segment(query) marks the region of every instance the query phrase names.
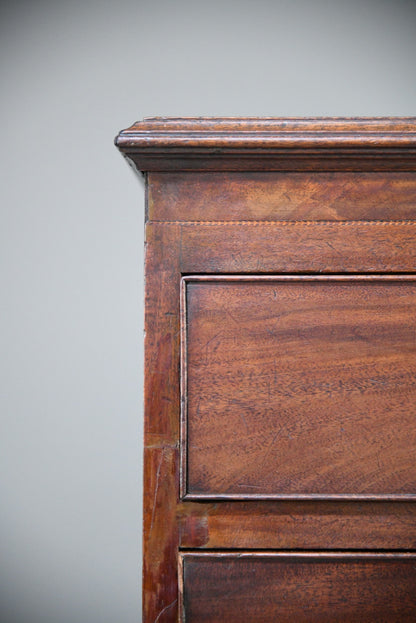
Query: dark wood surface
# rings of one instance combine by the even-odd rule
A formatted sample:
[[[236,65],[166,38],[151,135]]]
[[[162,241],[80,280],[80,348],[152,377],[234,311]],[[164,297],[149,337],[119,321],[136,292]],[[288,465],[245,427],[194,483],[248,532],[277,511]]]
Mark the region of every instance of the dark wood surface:
[[[186,337],[186,437],[183,441],[187,470],[186,494],[195,498],[326,497],[392,498],[414,496],[416,488],[416,280],[412,277],[320,276],[316,277],[197,277],[184,280],[187,303],[184,318]]]
[[[303,554],[242,553],[183,554],[183,622],[188,623],[238,623],[242,620],[246,623],[294,623],[344,623],[348,622],[373,623],[413,623],[415,619],[416,603],[416,556],[403,554]]]
[[[170,623],[185,621],[415,621],[416,473],[414,457],[415,431],[416,119],[155,119],[142,121],[120,133],[116,143],[131,165],[146,174],[146,271],[143,578],[143,623]]]
[[[384,549],[397,550],[416,550],[416,515],[414,503],[408,502],[393,503],[377,501],[332,502],[319,500],[307,501],[240,501],[206,502],[202,503],[184,502],[178,507],[180,542],[181,548],[224,549],[245,549],[254,548],[274,550],[301,549],[337,550],[341,549],[370,550]]]
[[[179,298],[178,259],[175,242],[178,237],[174,226],[163,230],[147,232],[145,321],[145,409],[144,432],[143,545],[143,623],[177,621],[178,603],[178,585],[176,572],[179,536],[176,512],[178,497],[179,469],[179,449],[178,445],[179,429],[178,413],[179,409]]]
[[[207,273],[212,274],[237,273],[255,274],[304,273],[403,273],[416,272],[416,221],[340,222],[319,221],[297,222],[254,222],[190,223],[182,224],[180,228],[180,267],[183,274]],[[150,227],[167,227],[165,223],[153,223]]]
[[[119,134],[115,142],[133,167],[139,170],[149,171],[190,170],[279,171],[302,170],[328,171],[347,170],[368,170],[373,171],[416,170],[416,118],[375,118],[371,119],[325,118],[286,119],[278,118],[252,118],[238,119],[216,118],[149,118],[136,123]]]
[[[307,221],[311,219],[316,221],[387,220],[397,221],[416,218],[416,172],[312,172],[270,172],[182,172],[162,173],[154,172],[149,175],[148,202],[149,219],[157,221],[270,221]]]

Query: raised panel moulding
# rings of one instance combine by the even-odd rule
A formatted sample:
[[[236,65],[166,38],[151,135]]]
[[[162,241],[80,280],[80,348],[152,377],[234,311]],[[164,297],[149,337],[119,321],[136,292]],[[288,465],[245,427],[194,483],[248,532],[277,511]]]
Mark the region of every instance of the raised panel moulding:
[[[183,279],[182,306],[182,495],[188,499],[319,499],[403,500],[415,498],[416,482],[415,454],[416,334],[414,326],[416,303],[416,278],[408,276],[343,276],[195,276]]]

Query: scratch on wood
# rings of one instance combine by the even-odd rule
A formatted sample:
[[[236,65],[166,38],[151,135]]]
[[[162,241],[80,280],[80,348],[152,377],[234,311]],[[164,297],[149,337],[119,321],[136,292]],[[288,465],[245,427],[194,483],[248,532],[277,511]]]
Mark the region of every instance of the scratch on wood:
[[[155,620],[154,623],[157,623],[160,619],[160,618],[167,610],[171,608],[176,604],[178,600],[176,598],[174,601],[165,607],[163,609],[158,615]]]
[[[228,309],[224,308],[223,309],[223,310],[233,321],[235,323],[238,325],[242,324],[231,314],[231,313]]]
[[[206,342],[203,348],[205,349],[205,363],[208,364],[209,358],[209,345],[216,339],[222,335],[222,331],[220,331],[211,338]]]
[[[281,426],[277,432],[274,435],[266,451],[260,464],[261,467],[265,464],[272,449],[279,436],[283,433],[284,429],[285,429],[288,434],[288,437],[291,438],[290,434],[286,427]]]
[[[157,496],[159,485],[159,481],[161,468],[163,460],[163,451],[162,449],[161,455],[158,466],[156,476],[156,484],[154,494],[151,521],[149,531],[149,537],[150,537],[153,527],[155,515],[156,505]]]
[[[249,428],[246,420],[243,413],[240,412],[239,417],[240,415],[240,418],[244,424],[247,431],[248,432],[249,432]]]

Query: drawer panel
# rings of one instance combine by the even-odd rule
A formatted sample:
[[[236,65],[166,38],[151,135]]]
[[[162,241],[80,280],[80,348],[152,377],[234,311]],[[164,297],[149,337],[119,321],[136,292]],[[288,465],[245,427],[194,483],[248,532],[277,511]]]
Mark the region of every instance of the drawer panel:
[[[179,225],[180,239],[180,266],[182,274],[208,273],[213,274],[236,273],[256,274],[297,273],[408,273],[416,271],[416,221],[382,221],[360,222],[356,221],[268,222],[241,222],[183,223]],[[152,229],[159,224],[152,223],[147,226]]]
[[[349,622],[396,623],[414,622],[416,618],[416,555],[409,554],[289,553],[261,553],[183,553],[180,561],[183,586],[182,620],[186,623],[238,623],[277,623],[310,623],[314,621],[321,623]]]
[[[416,278],[407,276],[290,276],[270,277],[219,276],[183,278],[182,351],[182,402],[184,406],[182,428],[182,495],[189,498],[286,499],[320,498],[325,499],[410,499],[416,491]]]

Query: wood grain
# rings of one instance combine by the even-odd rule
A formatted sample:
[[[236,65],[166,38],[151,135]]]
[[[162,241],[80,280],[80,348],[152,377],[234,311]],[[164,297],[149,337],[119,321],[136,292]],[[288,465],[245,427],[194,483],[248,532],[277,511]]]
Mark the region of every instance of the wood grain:
[[[387,499],[413,497],[416,493],[416,428],[416,280],[412,277],[319,277],[233,277],[186,278],[186,402],[186,491],[188,496],[216,498],[306,497],[381,498]]]
[[[337,221],[362,220],[406,220],[416,217],[416,173],[368,172],[308,172],[226,172],[162,173],[152,172],[148,176],[149,208],[149,219],[157,221],[239,221],[243,220],[280,221],[330,220]]]
[[[294,623],[310,623],[316,621],[320,623],[343,623],[355,621],[362,623],[413,623],[416,618],[416,558],[414,554],[383,554],[295,553],[291,554],[254,552],[197,554],[189,552],[183,554],[183,611],[182,622],[187,623],[238,623],[243,620],[247,623]]]
[[[309,501],[298,502],[294,501],[280,502],[253,500],[246,502],[233,500],[216,503],[183,502],[178,509],[178,518],[180,533],[180,544],[181,548],[226,549],[248,549],[253,548],[274,550],[289,549],[311,550],[315,549],[372,550],[382,549],[399,550],[416,550],[416,504],[409,502],[392,503],[355,501],[351,502]]]
[[[394,222],[316,222],[266,223],[262,222],[218,223],[180,224],[181,248],[180,267],[183,274],[202,273],[241,273],[254,274],[277,273],[400,273],[416,272],[416,221]]]
[[[416,145],[416,118],[200,119],[150,118],[121,132],[115,142],[133,169],[146,175],[146,274],[143,575],[143,623],[175,623],[179,621],[361,621],[415,621],[415,554],[416,547],[415,460],[415,421]],[[190,291],[179,288],[184,274]],[[180,327],[180,293],[183,313]]]
[[[177,415],[179,411],[179,293],[178,265],[177,229],[173,226],[162,230],[147,230],[145,330],[145,392],[143,523],[143,623],[167,623],[177,620],[178,600],[177,558],[179,537],[176,510],[178,499],[179,465],[179,423]]]
[[[284,119],[280,118],[190,118],[186,119],[168,118],[150,118],[134,124],[120,133],[116,140],[116,144],[134,168],[139,171],[165,171],[174,170],[191,171],[206,170],[267,171],[313,170],[318,171],[355,170],[395,170],[414,171],[416,167],[416,118],[369,118],[365,119],[329,118]]]

